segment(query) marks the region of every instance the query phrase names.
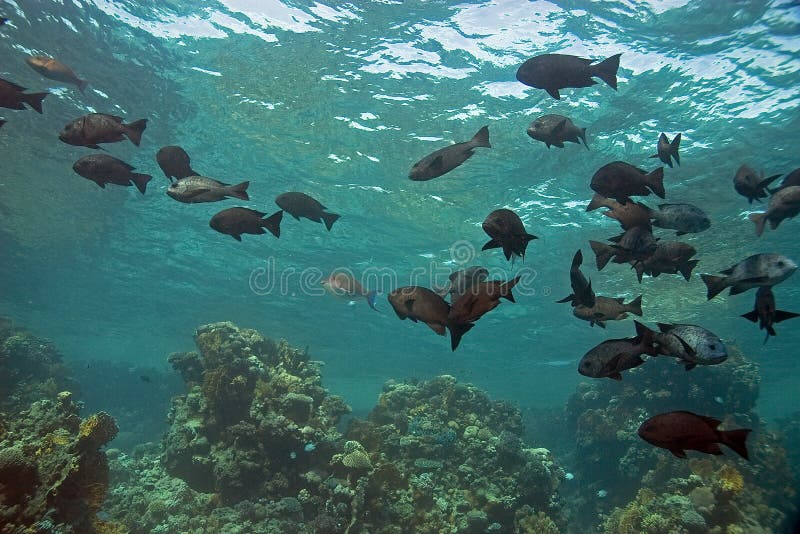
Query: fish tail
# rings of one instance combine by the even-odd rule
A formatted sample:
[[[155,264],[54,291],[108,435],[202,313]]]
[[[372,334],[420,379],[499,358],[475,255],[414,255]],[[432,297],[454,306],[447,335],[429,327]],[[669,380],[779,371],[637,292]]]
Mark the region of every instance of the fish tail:
[[[757,186],[760,190],[761,188],[765,189],[771,193],[773,193],[774,192],[767,187],[767,186],[771,184],[771,183],[781,176],[781,174],[778,174],[771,176],[762,180]]]
[[[145,193],[147,184],[152,178],[151,175],[136,173],[131,173],[131,179],[134,183],[138,190],[143,194]]]
[[[681,138],[682,133],[678,133],[673,139],[670,145],[670,155],[674,158],[676,163],[680,166],[680,159],[678,151],[680,146]]]
[[[594,75],[599,77],[615,90],[617,90],[617,80],[616,76],[618,71],[620,58],[621,54],[616,54],[597,64],[592,66],[592,71]]]
[[[474,325],[474,323],[453,323],[447,325],[451,335],[451,348],[454,352],[458,346],[463,335],[467,333]]]
[[[578,249],[575,254],[572,261],[571,268],[572,270],[576,270],[579,269],[582,264],[583,260],[582,252],[581,249]]]
[[[141,119],[136,121],[125,126],[125,134],[134,145],[139,146],[141,141],[141,136],[147,125],[147,119]]]
[[[746,440],[752,429],[734,429],[736,430],[722,431],[717,431],[720,442],[724,444],[733,450],[742,457],[747,460],[749,460],[749,455],[746,446]]]
[[[335,221],[339,219],[340,215],[332,213],[322,213],[321,216],[328,231],[330,231]]]
[[[247,192],[250,183],[248,180],[228,188],[228,194],[233,197],[243,200],[249,200],[249,196]]]
[[[658,349],[655,344],[656,338],[656,333],[643,324],[638,321],[634,321],[635,328],[637,336],[636,341],[644,347],[646,354],[653,356],[658,354]]]
[[[608,199],[598,193],[595,193],[586,209],[587,212],[592,211],[598,209],[602,207],[608,207]]]
[[[85,94],[85,90],[89,84],[89,82],[85,80],[81,80],[79,79],[76,84],[78,88],[82,94]]]
[[[724,290],[728,286],[727,281],[727,277],[722,277],[706,274],[701,274],[701,278],[707,287],[707,300],[710,300]]]
[[[602,270],[614,255],[617,252],[610,246],[600,242],[590,240],[589,243],[596,256],[596,263],[598,270]]]
[[[589,150],[588,144],[586,140],[586,128],[580,128],[579,131],[579,135],[583,142],[583,143],[587,150]]]
[[[367,293],[365,297],[369,306],[373,309],[373,310],[378,311],[376,307],[375,307],[377,295],[377,291],[376,290],[372,290]]]
[[[699,262],[699,260],[690,260],[685,263],[679,268],[679,272],[683,275],[686,281],[689,281],[691,276],[692,271],[696,266]]]
[[[760,237],[763,233],[766,221],[766,212],[756,212],[749,215],[749,219],[755,223],[756,229],[756,235]]]
[[[661,198],[665,198],[665,189],[663,183],[663,179],[664,175],[663,171],[663,167],[659,167],[647,175],[648,183],[649,187],[655,194]]]
[[[474,135],[470,142],[473,146],[477,147],[481,147],[492,148],[489,140],[489,133],[488,126],[484,126]]]
[[[36,111],[41,114],[43,113],[42,103],[45,97],[46,97],[50,94],[46,92],[41,93],[22,94],[23,101]]]
[[[626,306],[629,311],[634,314],[641,317],[642,315],[641,302],[642,304],[642,295],[640,295],[633,300],[634,301],[629,302]]]
[[[566,297],[555,302],[560,303],[573,302],[577,299],[576,298],[574,294],[571,294]]]
[[[520,281],[521,277],[518,276],[513,279],[506,282],[500,285],[500,294],[499,296],[508,300],[515,303],[516,302],[514,296],[512,292],[513,287]]]
[[[280,224],[282,220],[283,210],[279,210],[279,211],[260,221],[260,225],[270,231],[276,238],[280,238]]]

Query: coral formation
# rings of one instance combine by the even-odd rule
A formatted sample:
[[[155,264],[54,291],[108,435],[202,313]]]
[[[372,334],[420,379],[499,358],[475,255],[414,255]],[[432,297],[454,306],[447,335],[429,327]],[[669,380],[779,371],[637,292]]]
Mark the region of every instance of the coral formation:
[[[575,472],[587,482],[580,498],[572,500],[574,517],[588,525],[594,523],[598,514],[608,513],[603,529],[608,533],[645,532],[728,532],[738,529],[749,532],[778,530],[786,514],[792,511],[794,492],[783,447],[754,411],[759,383],[758,367],[744,358],[739,351],[731,346],[729,360],[723,365],[685,372],[668,359],[658,358],[630,372],[623,383],[597,382],[580,384],[568,403],[567,418],[575,431]],[[723,421],[721,428],[746,427],[755,429],[748,441],[751,462],[747,462],[728,451],[721,457],[692,453],[687,461],[674,458],[667,452],[653,447],[638,438],[636,429],[647,417],[677,408],[720,417]],[[603,500],[589,497],[598,490],[609,496]]]

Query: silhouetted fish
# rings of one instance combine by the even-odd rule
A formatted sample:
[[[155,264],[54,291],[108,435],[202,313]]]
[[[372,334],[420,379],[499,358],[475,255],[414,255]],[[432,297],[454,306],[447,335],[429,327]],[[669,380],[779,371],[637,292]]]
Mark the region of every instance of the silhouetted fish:
[[[546,90],[554,99],[560,99],[559,89],[588,87],[597,83],[592,77],[599,77],[615,90],[617,89],[617,81],[616,76],[619,65],[620,54],[614,55],[599,63],[593,64],[593,60],[565,54],[543,54],[529,59],[520,66],[516,74],[516,78],[525,85]]]
[[[616,243],[612,245],[590,240],[589,244],[596,256],[596,263],[598,270],[602,270],[611,259],[615,263],[624,263],[645,260],[653,254],[657,247],[657,240],[647,228],[637,226],[625,231],[620,235],[608,239]]]
[[[620,224],[623,230],[629,230],[634,227],[640,226],[652,231],[650,208],[643,204],[638,202],[629,201],[622,204],[613,199],[607,198],[596,192],[585,210],[590,211],[603,207],[609,208],[609,210],[602,213],[608,217],[617,220]]]
[[[265,233],[264,228],[268,230],[276,237],[280,237],[280,223],[282,218],[283,212],[279,211],[265,218],[266,213],[242,207],[233,207],[221,211],[213,216],[209,223],[210,227],[219,232],[225,234],[230,235],[238,241],[242,241],[241,234],[254,234],[259,235]]]
[[[42,101],[50,93],[33,93],[25,94],[26,88],[0,78],[0,107],[17,110],[21,110],[25,109],[25,103],[40,114],[43,112],[42,107]]]
[[[166,146],[159,149],[156,155],[156,161],[166,176],[171,182],[173,178],[180,179],[192,176],[196,176],[200,175],[191,168],[189,155],[180,146]]]
[[[643,364],[642,354],[655,355],[657,350],[653,342],[652,331],[635,321],[637,337],[633,338],[613,339],[607,340],[592,348],[584,355],[579,363],[578,370],[581,375],[593,378],[610,378],[616,380],[622,380],[621,372],[631,369]]]
[[[232,197],[244,200],[250,200],[246,190],[251,182],[247,181],[234,185],[230,185],[210,178],[199,176],[190,176],[178,180],[170,185],[166,193],[172,198],[180,202],[187,203],[195,203],[214,202],[222,200],[228,197]]]
[[[441,289],[437,289],[437,293],[443,296],[451,295],[451,302],[455,302],[460,296],[469,290],[472,285],[485,280],[488,276],[488,270],[480,266],[473,266],[451,273],[449,277],[449,281],[447,285]]]
[[[742,457],[748,459],[748,452],[746,446],[746,440],[751,429],[739,429],[726,431],[718,430],[721,421],[714,418],[698,415],[688,411],[674,411],[659,414],[643,422],[638,429],[638,435],[644,440],[653,445],[668,450],[675,456],[681,458],[687,458],[685,450],[694,450],[715,455],[723,454],[718,444],[723,444],[729,447]]]
[[[330,231],[334,222],[341,216],[337,214],[324,212],[327,208],[316,200],[308,195],[300,192],[287,192],[276,197],[275,201],[278,206],[298,220],[303,217],[315,222],[324,222],[326,228]]]
[[[770,222],[770,229],[776,229],[784,219],[796,217],[800,211],[800,186],[790,186],[785,188],[781,188],[771,196],[766,212],[756,212],[749,215],[750,220],[754,222],[756,226],[756,235],[760,237],[762,235],[766,222]]]
[[[763,343],[768,342],[769,337],[777,335],[772,325],[785,320],[800,316],[798,313],[784,311],[776,309],[774,294],[769,286],[763,286],[757,290],[755,302],[753,311],[747,313],[740,316],[754,322],[759,322],[759,329],[766,329],[766,335]]]
[[[488,126],[484,126],[468,141],[454,144],[436,151],[414,164],[409,173],[409,179],[416,181],[426,181],[440,176],[454,169],[459,166],[472,156],[476,147],[492,148],[490,147]]]
[[[471,323],[454,324],[449,317],[450,305],[439,295],[427,288],[416,286],[408,286],[396,289],[389,293],[388,300],[399,318],[403,320],[408,318],[414,322],[420,321],[426,324],[439,335],[445,335],[446,329],[450,329],[451,335],[451,349],[455,350],[462,336],[475,325]]]
[[[652,158],[659,158],[662,162],[666,164],[671,168],[673,167],[672,159],[674,158],[675,162],[680,165],[679,149],[681,138],[681,133],[678,133],[670,143],[665,133],[661,133],[658,140],[657,147],[657,153],[649,157]]]
[[[471,323],[476,321],[499,305],[499,299],[504,298],[512,302],[516,302],[511,289],[519,282],[520,276],[508,281],[497,280],[477,282],[471,285],[470,289],[454,300],[449,313],[449,320],[453,323]]]
[[[641,284],[643,273],[656,278],[661,274],[682,274],[685,279],[689,281],[693,270],[700,261],[690,259],[697,253],[695,248],[685,243],[673,241],[658,243],[652,254],[644,259],[631,261],[632,267],[636,270],[638,279]]]
[[[665,198],[665,191],[663,183],[663,166],[656,169],[648,174],[644,171],[622,161],[616,161],[605,165],[596,171],[591,180],[590,188],[606,197],[615,199],[624,204],[630,200],[630,196],[649,196],[651,191],[661,198]]]
[[[573,292],[566,297],[556,302],[559,303],[570,302],[573,307],[581,305],[591,308],[595,305],[595,295],[592,289],[591,281],[586,278],[580,269],[583,260],[582,251],[578,249],[573,258],[570,270],[570,279],[571,287]]]
[[[73,170],[79,175],[96,183],[103,189],[108,183],[124,186],[135,185],[143,195],[146,190],[146,185],[152,179],[150,175],[131,172],[135,168],[124,161],[105,154],[95,154],[80,158],[73,164]]]
[[[533,121],[529,126],[526,133],[532,138],[545,143],[548,149],[552,145],[560,148],[564,147],[564,142],[571,142],[580,144],[581,139],[588,150],[588,145],[586,142],[586,128],[579,128],[568,118],[564,116],[555,114],[548,114],[540,117]]]
[[[134,145],[139,146],[142,134],[147,124],[147,119],[141,119],[129,124],[124,124],[122,117],[100,113],[90,113],[79,118],[66,125],[58,137],[61,141],[71,145],[99,149],[98,143],[107,143],[123,141],[126,136]]]
[[[502,248],[506,259],[510,260],[513,255],[524,258],[528,242],[538,237],[527,233],[521,220],[517,214],[508,209],[503,208],[494,211],[489,214],[482,224],[482,229],[492,238],[481,249],[485,250],[495,248]]]
[[[734,187],[737,192],[748,199],[749,204],[753,201],[762,199],[767,196],[767,186],[782,175],[778,174],[774,175],[764,179],[763,172],[759,175],[756,171],[747,165],[742,164],[738,169],[733,179]]]
[[[83,94],[88,85],[87,81],[81,79],[74,73],[72,69],[63,63],[53,58],[38,55],[26,57],[26,62],[30,67],[43,76],[53,80],[76,85]]]

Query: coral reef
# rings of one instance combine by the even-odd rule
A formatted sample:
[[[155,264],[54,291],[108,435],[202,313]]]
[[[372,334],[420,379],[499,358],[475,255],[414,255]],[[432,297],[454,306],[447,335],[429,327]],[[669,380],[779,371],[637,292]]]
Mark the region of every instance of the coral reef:
[[[784,449],[779,440],[754,411],[759,385],[758,367],[731,346],[726,364],[685,372],[670,359],[657,358],[630,372],[623,382],[599,381],[580,384],[567,405],[567,419],[575,432],[574,468],[577,475],[584,483],[579,497],[572,500],[572,512],[577,521],[592,525],[598,515],[607,514],[603,529],[608,533],[646,532],[650,533],[687,532],[776,532],[787,514],[793,510],[794,491]],[[746,427],[755,430],[748,439],[750,463],[727,451],[723,457],[691,453],[688,461],[672,457],[668,452],[652,447],[637,436],[637,428],[648,416],[675,409],[684,409],[723,419],[722,428]]]

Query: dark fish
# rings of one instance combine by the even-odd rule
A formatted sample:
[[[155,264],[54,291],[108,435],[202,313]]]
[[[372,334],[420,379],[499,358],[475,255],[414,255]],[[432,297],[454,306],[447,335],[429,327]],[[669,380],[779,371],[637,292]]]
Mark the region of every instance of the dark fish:
[[[616,76],[619,65],[620,54],[614,55],[599,63],[593,64],[593,60],[565,54],[544,54],[529,59],[520,66],[515,77],[522,83],[529,86],[546,90],[554,99],[560,99],[559,89],[588,87],[597,83],[592,77],[599,77],[615,90],[617,89],[617,80]]]
[[[579,128],[568,118],[564,116],[555,114],[549,114],[540,117],[533,121],[527,129],[527,133],[531,138],[545,143],[548,149],[552,145],[560,148],[564,147],[564,142],[571,142],[580,144],[581,139],[588,150],[588,145],[586,142],[586,128]]]
[[[646,227],[635,226],[622,234],[608,239],[616,244],[611,245],[591,240],[589,244],[596,256],[596,263],[598,270],[602,270],[611,259],[615,263],[626,263],[632,261],[640,261],[649,258],[655,251],[657,247],[657,240]]]
[[[141,193],[145,193],[147,183],[153,178],[149,175],[132,172],[134,167],[123,161],[105,154],[96,154],[82,157],[74,163],[73,170],[81,176],[96,183],[103,189],[108,183],[124,186],[135,185]]]
[[[680,160],[678,151],[679,149],[681,138],[681,133],[678,133],[670,143],[665,133],[661,133],[658,140],[657,147],[657,153],[649,157],[658,158],[663,162],[671,168],[673,167],[672,158],[674,158],[675,162],[680,166]]]
[[[361,283],[351,274],[346,272],[341,271],[333,273],[322,282],[323,287],[332,294],[336,296],[350,299],[359,298],[364,298],[373,310],[378,311],[375,306],[377,291],[373,290],[369,291],[365,289]]]
[[[633,338],[613,339],[607,340],[589,350],[582,358],[579,363],[578,370],[581,375],[593,378],[610,378],[616,380],[622,380],[621,372],[637,367],[643,364],[642,354],[655,355],[656,351],[652,336],[653,332],[635,321],[637,337]]]
[[[436,151],[414,164],[409,173],[409,179],[416,181],[426,181],[442,175],[454,169],[462,164],[473,155],[474,148],[479,147],[491,148],[488,126],[483,126],[474,136],[471,140],[454,144]]]
[[[739,168],[736,173],[733,180],[735,190],[740,194],[748,199],[749,204],[754,200],[761,200],[767,196],[767,187],[775,180],[781,176],[780,174],[774,175],[764,179],[763,173],[760,175],[753,169],[747,165],[742,164]]]
[[[220,211],[212,217],[209,223],[210,227],[219,232],[225,234],[230,235],[238,241],[242,241],[241,234],[254,234],[259,235],[265,233],[264,228],[268,230],[276,237],[280,237],[280,223],[282,218],[283,212],[279,211],[265,218],[266,213],[242,207],[234,207]]]
[[[98,143],[107,143],[123,141],[126,136],[134,145],[139,146],[142,134],[147,124],[147,119],[141,119],[129,124],[124,124],[121,117],[100,113],[90,113],[79,118],[66,125],[58,137],[61,141],[71,145],[99,149]]]
[[[24,104],[26,104],[39,113],[43,113],[42,106],[42,101],[50,93],[36,93],[24,94],[26,88],[0,78],[0,107],[17,110],[21,110],[25,109]]]
[[[653,445],[668,450],[675,456],[681,458],[687,458],[685,450],[694,450],[715,455],[723,454],[718,444],[724,444],[745,459],[749,459],[745,441],[751,429],[738,429],[726,431],[718,430],[721,421],[714,418],[698,415],[688,411],[674,411],[659,414],[643,422],[638,429],[638,435],[644,440]]]
[[[167,190],[167,194],[172,198],[180,202],[187,203],[195,203],[214,202],[222,200],[228,197],[232,197],[244,200],[250,200],[247,191],[250,182],[246,181],[235,185],[230,185],[210,178],[199,176],[188,176],[190,177],[182,178],[171,184]]]
[[[691,204],[679,203],[673,204],[660,204],[657,210],[650,210],[650,216],[653,220],[652,225],[659,228],[676,230],[676,235],[680,236],[689,233],[698,233],[707,230],[710,226],[710,221],[707,215],[699,208]]]
[[[754,287],[767,286],[773,286],[783,281],[793,274],[797,268],[797,264],[785,256],[778,254],[757,254],[751,256],[731,267],[720,272],[726,276],[722,277],[705,274],[700,275],[707,288],[707,299],[711,299],[726,288],[731,287],[729,295],[736,295]]]
[[[444,287],[435,291],[443,297],[449,294],[451,297],[451,302],[455,302],[458,298],[469,290],[472,285],[485,280],[488,276],[488,269],[478,266],[473,266],[454,272],[450,274],[448,284]]]
[[[191,168],[189,155],[179,146],[166,146],[159,149],[156,155],[156,161],[166,176],[171,182],[173,178],[180,179],[192,176],[200,175]]]
[[[686,280],[690,280],[692,271],[700,261],[691,259],[696,253],[696,249],[690,245],[681,242],[669,241],[668,242],[658,243],[654,252],[648,257],[642,260],[634,260],[631,267],[636,270],[638,279],[641,284],[643,273],[656,278],[661,274],[682,274]]]
[[[303,217],[315,222],[324,222],[326,228],[330,231],[335,221],[341,217],[337,214],[324,212],[327,208],[313,198],[306,194],[299,192],[287,192],[276,197],[275,201],[278,206],[298,220]]]
[[[407,318],[415,322],[423,322],[439,335],[445,335],[446,329],[450,329],[451,335],[451,347],[454,351],[461,338],[473,325],[472,323],[456,324],[452,323],[449,317],[450,305],[440,296],[427,288],[416,286],[408,286],[396,289],[389,293],[388,300],[399,318],[403,320]]]
[[[508,281],[496,280],[478,282],[472,285],[469,290],[455,299],[449,313],[449,320],[455,323],[474,322],[499,305],[499,299],[504,298],[512,302],[516,302],[511,289],[519,282],[520,276]]]
[[[512,255],[524,258],[528,242],[538,237],[527,233],[521,220],[516,213],[508,209],[503,208],[494,211],[489,214],[482,224],[483,229],[491,239],[481,248],[485,250],[495,248],[502,248],[506,259],[510,260]]]
[[[578,318],[589,322],[591,326],[597,325],[605,329],[605,322],[612,320],[623,320],[628,317],[628,312],[642,317],[641,303],[643,297],[640,295],[626,305],[623,298],[613,298],[601,296],[596,296],[594,306],[590,307],[582,305],[575,306],[573,309],[573,315]]]
[[[663,166],[656,169],[648,174],[644,171],[622,161],[616,161],[605,165],[596,171],[591,180],[591,189],[608,198],[612,198],[624,204],[630,201],[630,196],[649,196],[651,191],[661,198],[665,198],[665,191],[663,183]]]
[[[640,226],[652,231],[651,219],[650,215],[651,211],[649,207],[641,203],[630,201],[622,204],[614,200],[595,193],[585,211],[591,211],[603,207],[609,208],[608,211],[603,212],[604,215],[618,221],[623,230],[629,230],[634,227]]]
[[[728,356],[727,350],[722,340],[714,333],[702,327],[695,325],[658,323],[660,332],[654,335],[660,354],[677,358],[680,363],[684,364],[687,371],[692,369],[698,365],[715,365],[724,362]]]
[[[784,219],[796,217],[800,211],[800,186],[791,186],[780,189],[771,196],[766,212],[751,213],[748,218],[756,224],[756,235],[761,236],[764,230],[765,223],[769,221],[771,229],[776,229]]]
[[[800,186],[800,168],[794,170],[785,176],[778,187],[773,189],[767,189],[773,194],[782,189],[793,186]]]
[[[81,79],[75,74],[71,68],[56,59],[44,56],[29,56],[25,61],[30,67],[43,76],[53,80],[76,85],[83,94],[88,85],[87,81]]]
[[[583,260],[582,251],[578,249],[573,258],[570,270],[570,283],[573,292],[566,297],[556,302],[559,303],[570,302],[573,307],[581,305],[590,308],[595,307],[595,295],[591,286],[591,281],[586,278],[580,269]]]
[[[140,380],[143,382],[149,383],[151,382],[151,378],[147,375],[140,375]]]
[[[800,316],[798,313],[777,310],[774,295],[769,286],[762,286],[757,290],[754,308],[754,310],[740,316],[754,322],[759,322],[759,329],[766,329],[767,333],[763,342],[766,343],[770,336],[777,336],[773,325],[785,320]]]

